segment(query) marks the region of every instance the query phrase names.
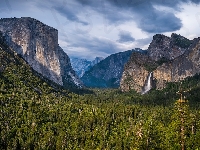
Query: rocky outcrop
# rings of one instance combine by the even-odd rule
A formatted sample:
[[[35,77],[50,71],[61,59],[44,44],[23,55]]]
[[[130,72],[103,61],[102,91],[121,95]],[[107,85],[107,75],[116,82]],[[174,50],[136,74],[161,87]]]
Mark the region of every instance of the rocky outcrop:
[[[155,89],[160,89],[164,88],[167,82],[175,82],[180,81],[184,79],[189,76],[193,76],[198,73],[200,73],[200,38],[195,39],[192,41],[188,40],[180,35],[172,34],[171,39],[163,35],[155,35],[145,55],[135,54],[133,53],[130,59],[126,65],[124,70],[120,84],[120,88],[124,91],[128,91],[132,89],[136,90],[138,92],[142,92],[146,80],[149,73],[152,72],[153,77],[152,80],[152,87],[157,88]]]
[[[109,88],[115,88],[119,87],[120,79],[121,79],[124,66],[124,65],[129,59],[129,58],[133,51],[141,51],[138,49],[136,50],[131,50],[114,54],[111,55],[106,58],[97,64],[93,66],[90,70],[86,71],[82,78],[81,79],[83,82],[85,86],[90,87]]]
[[[80,79],[84,74],[84,73],[90,69],[92,67],[104,59],[103,57],[96,57],[93,61],[85,60],[87,59],[72,58],[71,61],[72,66],[76,73],[79,77]]]
[[[153,39],[149,46],[148,51],[149,56],[154,60],[157,61],[164,58],[170,60],[172,60],[179,56],[183,54],[190,45],[191,43],[191,41],[180,35],[178,35],[174,33],[172,33],[171,37],[168,37],[164,35],[158,34],[157,33],[154,37],[153,35]]]
[[[66,79],[72,83],[74,83],[79,86],[81,84],[74,72],[71,66],[69,57],[67,55],[58,44],[58,31],[55,29],[35,19],[27,17],[23,17],[21,18],[6,18],[0,19],[0,30],[5,38],[8,45],[15,51],[22,56],[33,69],[44,76],[58,84],[62,85],[67,84]],[[75,78],[78,81],[74,82]],[[71,79],[67,77],[72,76]]]

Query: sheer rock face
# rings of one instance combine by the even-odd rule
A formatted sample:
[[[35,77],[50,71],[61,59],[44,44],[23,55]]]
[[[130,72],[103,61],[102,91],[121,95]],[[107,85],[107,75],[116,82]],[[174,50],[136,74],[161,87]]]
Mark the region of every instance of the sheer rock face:
[[[171,39],[163,35],[155,35],[162,38],[160,43],[155,44],[157,39],[155,36],[147,51],[147,54],[143,55],[133,53],[130,59],[126,65],[124,70],[120,84],[122,91],[128,91],[132,88],[138,92],[142,92],[142,89],[145,83],[145,79],[147,78],[149,72],[153,72],[153,82],[155,89],[160,89],[164,88],[167,82],[176,82],[184,79],[189,76],[193,76],[198,73],[200,73],[200,38],[195,39],[192,41],[190,41],[180,35],[172,34]],[[138,63],[138,60],[141,60],[142,63]],[[168,44],[162,44],[166,42]],[[152,47],[155,46],[155,49]],[[165,49],[170,48],[167,50]]]
[[[65,77],[71,72],[76,79],[73,69],[71,67],[70,60],[66,53],[62,49],[58,44],[58,31],[52,27],[48,26],[37,20],[32,18],[26,17],[21,18],[8,18],[0,19],[0,30],[6,38],[6,43],[15,51],[22,56],[33,69],[40,73],[44,76],[58,84],[63,85],[63,77]]]

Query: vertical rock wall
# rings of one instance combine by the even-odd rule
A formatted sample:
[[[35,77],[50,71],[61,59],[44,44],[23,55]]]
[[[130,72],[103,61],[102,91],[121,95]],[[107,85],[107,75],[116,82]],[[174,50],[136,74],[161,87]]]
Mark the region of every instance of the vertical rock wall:
[[[58,31],[55,29],[35,19],[27,17],[21,18],[6,18],[0,19],[0,30],[6,38],[6,42],[10,47],[24,58],[33,69],[40,73],[44,76],[53,81],[63,86],[63,77],[67,76],[70,70],[75,77],[75,75],[71,66],[69,57],[64,52],[58,45]]]

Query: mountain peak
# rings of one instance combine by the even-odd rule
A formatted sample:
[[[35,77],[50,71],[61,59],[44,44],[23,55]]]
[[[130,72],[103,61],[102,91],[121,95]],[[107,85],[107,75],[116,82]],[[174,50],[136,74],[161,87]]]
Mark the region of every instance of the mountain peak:
[[[171,60],[183,54],[187,49],[190,46],[191,42],[191,41],[184,37],[175,33],[172,33],[170,38],[162,34],[157,34],[153,36],[153,39],[148,48],[148,53],[151,58],[156,61],[160,61],[159,60],[164,58],[170,60]]]
[[[160,42],[162,38],[163,39],[168,39],[170,38],[162,34],[156,34],[153,36],[153,40],[156,40],[154,41]]]
[[[96,57],[92,62],[92,66],[93,66],[98,63],[104,59],[103,57]]]
[[[178,39],[182,40],[185,39],[190,40],[185,37],[179,34],[173,33],[171,35],[171,40],[175,40]]]

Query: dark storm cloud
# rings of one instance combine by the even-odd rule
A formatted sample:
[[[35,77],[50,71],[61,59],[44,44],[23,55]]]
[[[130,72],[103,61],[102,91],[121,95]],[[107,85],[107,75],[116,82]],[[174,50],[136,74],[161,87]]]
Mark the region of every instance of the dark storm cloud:
[[[98,1],[90,0],[73,0],[75,1],[61,0],[55,1],[51,0],[47,1],[42,1],[37,0],[33,1],[36,5],[45,7],[50,5],[49,9],[53,8],[59,13],[66,18],[71,21],[80,23],[83,25],[88,25],[90,22],[80,19],[78,15],[82,13],[81,11],[86,7],[93,10],[97,12],[105,18],[104,23],[115,24],[122,24],[127,21],[134,21],[143,31],[153,33],[159,32],[176,31],[182,27],[181,20],[173,14],[169,12],[165,12],[156,10],[153,6],[155,5],[166,6],[171,8],[175,8],[176,10],[180,9],[179,6],[180,2],[192,2],[197,4],[200,3],[200,0],[96,0]],[[18,3],[14,0],[2,0],[0,12],[2,11],[11,10]],[[21,2],[25,3],[32,2],[25,0],[19,0],[21,6]],[[142,23],[146,23],[145,25]]]
[[[171,12],[161,11],[157,10],[154,6],[155,5],[168,7],[173,8],[177,11],[180,9],[179,6],[181,2],[188,3],[186,2],[200,3],[200,0],[172,0],[174,1],[168,0],[102,0],[95,3],[93,0],[75,0],[78,2],[82,5],[91,7],[91,8],[104,16],[109,22],[110,23],[119,24],[117,23],[122,23],[122,24],[126,21],[135,21],[138,27],[144,31],[150,33],[155,33],[170,32],[174,31],[179,30],[182,26],[181,20],[172,13]],[[123,12],[129,12],[129,14],[127,13],[124,14]]]
[[[99,15],[103,16],[105,20],[103,20],[107,23],[112,24],[121,24],[132,19],[132,17],[126,14],[128,13],[124,10],[124,11],[119,10],[119,8],[114,6],[111,4],[106,0],[100,0],[96,1],[92,0],[74,0],[77,2],[82,5],[80,6],[82,7],[89,6],[89,8],[99,13]]]
[[[0,13],[5,12],[7,13],[12,11],[12,9],[9,1],[5,0],[1,1],[0,9]]]
[[[82,49],[86,51],[85,53],[90,52],[98,53],[102,51],[102,53],[109,54],[117,52],[122,50],[124,44],[119,44],[121,43],[134,41],[134,45],[141,47],[148,44],[152,39],[152,37],[148,38],[148,36],[151,36],[156,33],[171,32],[177,31],[183,26],[181,20],[173,12],[184,11],[180,7],[182,2],[183,3],[193,2],[191,3],[199,4],[200,0],[95,0],[50,0],[46,1],[36,0],[31,1],[29,0],[1,0],[0,13],[3,14],[2,17],[6,16],[11,17],[17,14],[21,17],[21,15],[28,15],[35,18],[35,17],[41,21],[48,19],[50,25],[58,23],[58,28],[60,32],[66,32],[66,37],[69,37],[66,45],[63,46],[69,45],[73,49]],[[138,28],[147,33],[147,39],[140,39],[134,40],[130,33],[124,33],[119,30],[129,30],[123,28],[128,22],[128,29],[133,22],[133,29],[136,24]],[[38,16],[37,12],[49,13],[46,18],[41,18],[45,15]],[[98,37],[110,33],[112,34],[105,37],[114,38],[110,40]],[[118,33],[119,40],[115,42],[116,38],[115,37]],[[64,16],[67,19],[62,20],[63,19],[60,15]],[[68,24],[69,22],[65,20],[68,20],[73,23]],[[101,33],[100,29],[106,33]],[[140,34],[137,38],[142,37]],[[134,35],[135,38],[137,35]]]
[[[102,13],[102,14],[104,18],[109,24],[113,24],[117,25],[118,24],[122,24],[126,22],[131,20],[133,18],[130,16],[126,16],[128,15],[123,12],[121,12],[117,9],[116,8],[110,9],[106,7],[102,9],[104,10]]]
[[[73,7],[69,7],[59,6],[53,6],[55,7],[51,7],[53,8],[59,13],[63,16],[65,17],[70,21],[76,22],[80,23],[84,25],[88,25],[88,22],[82,21],[82,20],[78,18],[77,14],[77,10],[76,12]]]
[[[99,2],[102,3],[100,1],[88,0],[74,0],[76,1],[83,5],[86,5],[95,6],[99,4]]]
[[[114,4],[123,9],[127,8],[134,17],[134,20],[139,28],[146,32],[151,33],[156,33],[169,32],[179,30],[182,26],[181,20],[174,15],[173,13],[164,11],[160,11],[155,8],[152,3],[143,0],[141,3],[135,3],[138,1],[133,2],[125,3],[121,1],[117,1],[119,2]]]
[[[191,0],[191,2],[198,4],[200,3],[200,0]]]
[[[148,15],[142,19],[138,25],[138,27],[145,31],[149,33],[155,33],[170,32],[178,30],[182,27],[182,24],[180,19],[176,17],[175,16],[174,14],[166,12],[157,11],[152,15]],[[163,13],[162,14],[162,15],[159,14]]]
[[[127,9],[128,8],[132,8],[136,7],[145,3],[147,3],[151,5],[151,4],[155,4],[159,5],[172,7],[175,8],[181,3],[186,3],[191,2],[197,4],[199,4],[200,2],[200,0],[104,0],[107,1],[110,3],[111,3],[116,6],[119,7]]]
[[[71,21],[80,23],[84,25],[88,25],[88,23],[80,20],[73,11],[74,10],[67,9],[63,9],[63,7],[54,7],[54,9],[69,20]]]
[[[175,6],[181,2],[187,2],[190,0],[101,0],[97,1],[91,0],[74,0],[83,5],[91,6],[89,7],[100,7],[104,6],[109,3],[110,4],[113,6],[117,7],[118,8],[124,9],[124,10],[137,8],[139,5],[146,4],[150,5],[155,4],[166,6],[177,7]],[[200,1],[200,0],[198,0],[196,1]],[[196,0],[192,0],[194,1]],[[99,8],[95,8],[97,9]]]
[[[121,31],[119,34],[119,38],[118,42],[122,43],[129,42],[134,42],[135,40],[131,35],[131,33],[127,31]]]
[[[96,1],[92,0],[78,0],[72,1],[62,0],[64,1],[53,2],[52,0],[53,7],[56,11],[69,20],[75,22],[81,23],[82,25],[86,25],[90,24],[90,22],[82,20],[78,17],[87,9],[95,11],[101,16],[103,16],[104,20],[103,24],[106,25],[108,24],[113,25],[117,25],[122,24],[129,21],[134,21],[140,29],[146,32],[151,33],[157,33],[170,32],[179,30],[182,26],[181,20],[177,17],[171,12],[158,10],[153,6],[164,6],[168,7],[173,8],[177,11],[181,10],[179,9],[180,2],[185,2],[185,3],[190,1],[194,3],[199,3],[200,0],[172,0],[174,1],[168,0],[100,0]]]

